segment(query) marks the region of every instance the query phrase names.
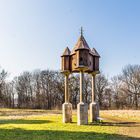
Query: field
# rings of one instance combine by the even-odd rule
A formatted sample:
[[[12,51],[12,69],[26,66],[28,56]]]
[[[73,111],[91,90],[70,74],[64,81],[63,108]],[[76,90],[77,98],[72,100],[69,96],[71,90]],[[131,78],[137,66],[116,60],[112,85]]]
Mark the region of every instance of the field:
[[[76,112],[73,112],[73,123],[69,124],[63,124],[62,122],[62,118],[61,111],[57,111],[37,110],[4,109],[0,109],[0,140],[93,140],[140,140],[140,111],[123,110],[117,111],[100,111],[100,115],[103,120],[99,123],[97,123],[81,126],[77,126],[76,121]]]

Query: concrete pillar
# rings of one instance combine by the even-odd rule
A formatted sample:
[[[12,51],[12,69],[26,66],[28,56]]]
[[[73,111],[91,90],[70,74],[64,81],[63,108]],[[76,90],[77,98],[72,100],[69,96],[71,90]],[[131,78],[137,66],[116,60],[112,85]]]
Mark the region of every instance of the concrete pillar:
[[[68,83],[69,73],[66,73],[65,76],[65,102],[62,106],[63,119],[63,123],[68,123],[72,122],[72,105],[73,104],[69,103],[68,90]]]
[[[62,106],[63,116],[63,123],[68,123],[72,122],[72,104],[67,102],[68,103],[64,103]]]
[[[83,71],[80,71],[80,102],[77,106],[77,124],[80,125],[88,124],[88,106],[85,102],[84,104],[83,98],[84,84],[84,75]]]
[[[98,120],[99,114],[99,106],[95,101],[95,78],[96,74],[94,72],[92,75],[92,102],[90,104],[90,122],[94,122]]]

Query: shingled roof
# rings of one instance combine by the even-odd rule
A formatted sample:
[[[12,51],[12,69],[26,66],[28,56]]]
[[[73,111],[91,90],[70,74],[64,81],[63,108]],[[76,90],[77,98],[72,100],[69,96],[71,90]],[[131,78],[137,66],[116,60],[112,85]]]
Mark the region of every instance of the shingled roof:
[[[97,52],[95,48],[93,48],[92,51],[91,51],[94,56],[100,57],[99,53]]]
[[[71,53],[69,48],[67,47],[66,47],[62,55],[63,56],[69,56],[70,54]]]
[[[81,49],[86,49],[90,51],[91,51],[83,35],[81,33],[81,35],[78,40],[71,53],[72,54],[74,54],[76,50]]]

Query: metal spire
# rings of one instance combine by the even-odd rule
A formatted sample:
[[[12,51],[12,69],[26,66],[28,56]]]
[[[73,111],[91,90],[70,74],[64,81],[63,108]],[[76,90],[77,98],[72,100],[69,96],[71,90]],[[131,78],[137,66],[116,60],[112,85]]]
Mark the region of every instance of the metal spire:
[[[83,36],[83,27],[81,27],[81,36]]]

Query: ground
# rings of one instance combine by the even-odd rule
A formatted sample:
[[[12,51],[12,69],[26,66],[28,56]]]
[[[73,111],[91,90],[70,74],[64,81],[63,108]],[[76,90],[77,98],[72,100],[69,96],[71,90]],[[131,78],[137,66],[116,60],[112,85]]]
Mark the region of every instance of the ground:
[[[73,115],[73,123],[69,124],[63,124],[62,121],[62,116],[61,111],[57,111],[37,110],[3,109],[0,109],[0,140],[93,140],[140,140],[140,111],[125,110],[117,111],[100,111],[100,115],[103,120],[99,123],[97,123],[81,126],[77,126],[76,119],[76,113],[74,110]]]

